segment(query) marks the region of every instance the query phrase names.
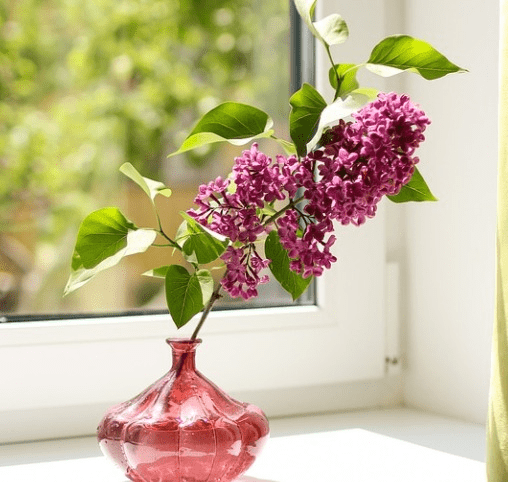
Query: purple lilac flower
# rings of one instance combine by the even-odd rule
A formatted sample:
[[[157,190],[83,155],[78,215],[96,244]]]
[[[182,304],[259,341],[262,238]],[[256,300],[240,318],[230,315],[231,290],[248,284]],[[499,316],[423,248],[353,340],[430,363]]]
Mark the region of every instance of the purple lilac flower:
[[[246,300],[250,298],[258,296],[257,285],[268,282],[268,276],[259,276],[259,272],[263,269],[267,267],[270,261],[261,258],[257,253],[251,244],[243,247],[237,248],[229,246],[221,257],[226,265],[226,273],[221,282],[224,289],[233,297],[238,297],[240,296]]]
[[[377,204],[384,195],[395,195],[412,177],[418,158],[413,155],[415,150],[424,139],[423,132],[430,121],[420,109],[413,105],[408,96],[392,94],[379,94],[378,98],[353,115],[355,122],[346,123],[342,121],[324,135],[324,147],[312,153],[308,157],[317,163],[320,178],[312,189],[307,189],[305,195],[309,202],[305,210],[319,220],[325,217],[337,220],[344,224],[360,225],[376,213]]]
[[[278,220],[280,241],[292,259],[290,268],[304,276],[319,275],[337,259],[329,251],[335,240],[335,236],[327,234],[334,230],[331,220],[336,220],[344,224],[360,225],[375,215],[377,206],[383,195],[395,195],[412,177],[418,158],[413,156],[415,150],[424,139],[423,132],[430,121],[421,110],[414,106],[406,95],[379,94],[377,100],[369,104],[353,116],[356,122],[341,122],[326,133],[321,141],[325,146],[309,154],[295,171],[294,177],[298,179],[298,186],[305,188],[305,198],[309,201],[298,216],[294,211],[287,211],[284,217]],[[303,234],[300,238],[295,234],[301,220],[305,225]],[[320,177],[316,181],[312,174],[316,167]]]
[[[329,251],[335,240],[332,220],[359,225],[375,215],[378,203],[384,195],[395,195],[411,178],[418,160],[414,154],[415,150],[424,139],[423,132],[430,122],[422,110],[412,104],[407,95],[379,94],[377,99],[353,115],[354,122],[341,121],[325,133],[321,141],[322,146],[299,161],[295,156],[278,156],[274,161],[259,151],[256,143],[236,159],[230,179],[219,178],[200,187],[195,202],[198,209],[187,211],[199,222],[234,242],[240,241],[244,246],[230,246],[221,257],[226,265],[226,273],[222,281],[223,288],[234,297],[241,296],[246,299],[257,295],[257,285],[267,281],[267,276],[259,276],[260,270],[268,266],[269,261],[261,258],[254,249],[254,242],[272,227],[263,225],[256,209],[274,201],[294,198],[299,189],[303,190],[306,203],[302,210],[295,206],[287,210],[275,221],[282,246],[286,249],[290,258],[290,268],[304,277],[321,275],[337,259]],[[236,189],[229,189],[232,182]]]
[[[320,276],[326,267],[328,269],[332,266],[330,265],[338,259],[330,253],[330,248],[336,240],[335,236],[331,235],[325,240],[325,234],[333,230],[332,222],[326,219],[319,223],[310,223],[308,224],[302,237],[297,236],[297,232],[299,228],[299,214],[293,209],[289,209],[277,221],[279,238],[282,245],[287,251],[290,259],[290,269],[300,274],[305,278],[312,276]]]
[[[190,209],[187,213],[214,231],[229,238],[233,242],[238,241],[250,243],[256,240],[265,230],[256,212],[256,208],[263,208],[265,203],[292,197],[296,193],[297,187],[292,176],[293,172],[298,166],[297,158],[293,156],[287,159],[283,156],[277,156],[276,162],[258,150],[258,144],[254,143],[250,150],[245,150],[240,157],[236,158],[230,179],[224,180],[220,177],[208,184],[200,186],[198,194],[194,201],[198,209]],[[232,181],[237,189],[233,192],[228,192],[228,187]]]
[[[293,173],[299,166],[296,156],[277,156],[276,162],[258,150],[258,144],[254,143],[250,150],[246,150],[235,161],[230,179],[224,180],[220,177],[210,183],[200,186],[195,202],[197,209],[189,210],[188,214],[210,229],[229,238],[233,242],[239,241],[247,246],[252,246],[259,236],[271,228],[263,225],[257,213],[257,208],[263,208],[264,204],[294,196],[299,186],[293,177]],[[257,295],[256,286],[268,279],[258,276],[259,270],[267,266],[269,261],[263,260],[255,253],[244,254],[242,250],[247,248],[230,248],[220,257],[226,262],[227,270],[223,283],[224,289],[234,297],[241,296],[247,299]],[[227,191],[231,183],[235,184],[235,190]]]

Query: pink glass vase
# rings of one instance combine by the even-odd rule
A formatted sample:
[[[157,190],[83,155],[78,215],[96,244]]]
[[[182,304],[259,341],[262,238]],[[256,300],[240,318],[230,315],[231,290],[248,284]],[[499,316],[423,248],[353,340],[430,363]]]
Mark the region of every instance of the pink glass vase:
[[[268,437],[269,431],[268,422],[262,411],[255,406],[235,401],[195,369],[195,351],[200,340],[167,339],[173,353],[172,369],[163,377],[133,399],[113,407],[105,415],[98,428],[98,440],[103,453],[117,464],[129,479],[136,482],[230,482],[246,471],[254,461]]]

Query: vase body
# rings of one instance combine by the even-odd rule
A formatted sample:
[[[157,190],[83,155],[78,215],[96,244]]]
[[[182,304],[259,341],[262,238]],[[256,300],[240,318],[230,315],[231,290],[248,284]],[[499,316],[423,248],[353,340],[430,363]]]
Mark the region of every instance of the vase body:
[[[269,434],[268,422],[262,411],[253,405],[239,402],[231,398],[195,369],[195,350],[200,341],[168,339],[174,355],[172,367],[168,373],[136,397],[126,402],[113,407],[105,415],[98,428],[98,439],[101,450],[121,468],[129,479],[136,482],[231,482],[248,469],[261,449]]]

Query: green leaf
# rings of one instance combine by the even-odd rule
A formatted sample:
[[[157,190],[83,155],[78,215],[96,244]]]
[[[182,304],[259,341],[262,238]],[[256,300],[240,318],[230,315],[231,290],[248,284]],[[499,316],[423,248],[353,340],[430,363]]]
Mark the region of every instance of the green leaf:
[[[237,186],[235,182],[232,178],[230,173],[229,177],[228,175],[229,182],[230,180],[228,187],[227,185],[226,191],[228,194],[232,194],[236,193],[237,189]]]
[[[135,168],[132,164],[126,162],[120,167],[120,171],[141,187],[146,194],[151,198],[153,204],[156,196],[160,194],[166,197],[171,197],[172,191],[162,183],[142,176]]]
[[[290,135],[296,147],[298,155],[302,157],[306,155],[307,151],[306,145],[312,138],[318,125],[321,113],[325,108],[328,105],[321,95],[315,88],[305,82],[299,91],[294,93],[290,99],[291,110],[290,117]]]
[[[346,23],[339,14],[334,13],[320,20],[313,23],[314,27],[318,34],[317,37],[325,44],[329,46],[343,43],[348,39],[349,31]]]
[[[190,319],[204,308],[203,295],[199,279],[197,273],[190,274],[183,266],[177,265],[172,265],[168,268],[165,280],[166,298],[169,311],[176,326],[180,328],[186,324]]]
[[[394,196],[386,196],[392,201],[396,203],[401,203],[413,201],[417,202],[430,201],[436,201],[438,200],[432,193],[419,171],[415,167],[415,171],[409,183],[403,186],[400,192]]]
[[[89,269],[96,266],[108,258],[113,257],[117,258],[146,251],[156,238],[156,232],[151,229],[140,229],[127,219],[117,208],[110,207],[101,209],[90,214],[84,219],[80,227],[75,248],[79,255],[84,268]]]
[[[63,293],[68,294],[83,285],[99,272],[116,265],[123,257],[146,251],[156,238],[157,234],[153,229],[140,229],[131,222],[127,220],[117,208],[110,207],[101,209],[90,214],[84,219],[80,227],[73,256],[70,277]]]
[[[264,112],[254,107],[244,104],[232,102],[226,102],[218,106],[211,110],[202,117],[179,149],[167,157],[170,157],[204,145],[217,142],[226,141],[235,145],[243,145],[257,138],[269,137],[274,133],[271,129],[273,122],[271,118]]]
[[[427,80],[431,80],[439,78],[451,73],[466,71],[451,62],[427,42],[405,35],[394,35],[386,38],[375,46],[367,63],[366,67],[373,72],[384,77],[388,77],[399,73],[403,71],[409,71],[418,73]]]
[[[274,138],[275,141],[279,143],[284,150],[285,152],[288,156],[297,154],[296,146],[292,143],[280,138]]]
[[[203,269],[196,271],[196,273],[201,289],[203,297],[203,306],[207,303],[211,297],[213,293],[214,287],[214,281],[209,270]],[[143,275],[152,277],[165,279],[170,266],[163,266],[158,268],[157,268],[144,272]]]
[[[286,250],[281,246],[278,234],[275,230],[270,232],[265,242],[265,254],[271,261],[269,267],[273,275],[284,289],[291,294],[293,300],[298,299],[305,291],[312,280],[312,277],[304,278],[290,269],[290,260]]]
[[[187,261],[197,264],[207,264],[217,259],[225,250],[229,243],[227,239],[205,228],[201,225],[193,218],[184,212],[179,212],[184,219],[177,232],[176,238],[176,242],[182,246],[183,254]]]
[[[313,35],[318,38],[319,34],[316,30],[314,26],[313,20],[315,8],[317,0],[294,0],[295,6],[300,16],[307,26]]]
[[[164,279],[166,277],[167,271],[169,268],[169,266],[161,266],[161,267],[146,271],[146,272],[142,273],[143,276],[153,277],[158,278],[162,278]]]
[[[339,120],[347,117],[357,111],[367,103],[370,102],[376,98],[378,91],[374,89],[362,88],[351,92],[345,99],[339,98],[325,108],[320,114],[318,124],[313,136],[306,146],[307,151],[311,151],[316,146],[320,139],[326,126],[335,125]]]
[[[68,280],[64,290],[64,296],[65,296],[74,291],[85,284],[94,277],[96,273],[103,270],[100,264],[94,268],[88,270],[84,268],[78,253],[74,251],[72,259],[71,272]]]
[[[317,0],[294,0],[296,8],[300,16],[314,36],[322,42],[326,46],[339,44],[344,42],[348,37],[349,33],[347,25],[340,15],[334,13],[316,22],[313,22],[314,11]]]
[[[331,85],[335,90],[335,99],[342,97],[359,88],[359,84],[356,78],[356,74],[359,68],[354,64],[337,64],[329,70],[329,80]],[[338,83],[337,77],[339,79]]]
[[[195,272],[198,279],[202,293],[203,305],[205,305],[210,299],[213,293],[214,289],[214,281],[209,270],[202,269]]]

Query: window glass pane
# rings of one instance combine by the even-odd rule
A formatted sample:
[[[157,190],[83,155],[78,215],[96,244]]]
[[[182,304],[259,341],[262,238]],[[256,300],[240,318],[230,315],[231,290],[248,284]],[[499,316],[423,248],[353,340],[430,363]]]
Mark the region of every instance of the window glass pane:
[[[190,208],[198,185],[219,175],[226,176],[241,149],[229,145],[197,151],[167,160],[166,155],[177,148],[198,117],[221,101],[233,100],[258,106],[272,115],[277,131],[288,138],[286,123],[289,107],[289,1],[258,2],[254,0],[46,0],[19,0],[0,4],[0,314],[110,313],[136,309],[163,309],[165,304],[161,281],[137,275],[148,269],[170,263],[171,255],[155,247],[142,255],[124,259],[120,266],[105,272],[76,292],[62,298],[78,226],[87,213],[106,206],[118,206],[135,224],[156,226],[150,204],[141,191],[117,171],[120,165],[128,160],[145,176],[162,180],[174,190],[172,198],[159,200],[164,228],[173,234],[181,222],[177,212]],[[251,304],[273,305],[289,303],[291,298],[273,283],[262,287],[261,296]],[[259,143],[266,154],[275,155],[274,145]],[[229,306],[236,301],[224,299],[222,304]],[[303,302],[312,303],[310,295]]]

